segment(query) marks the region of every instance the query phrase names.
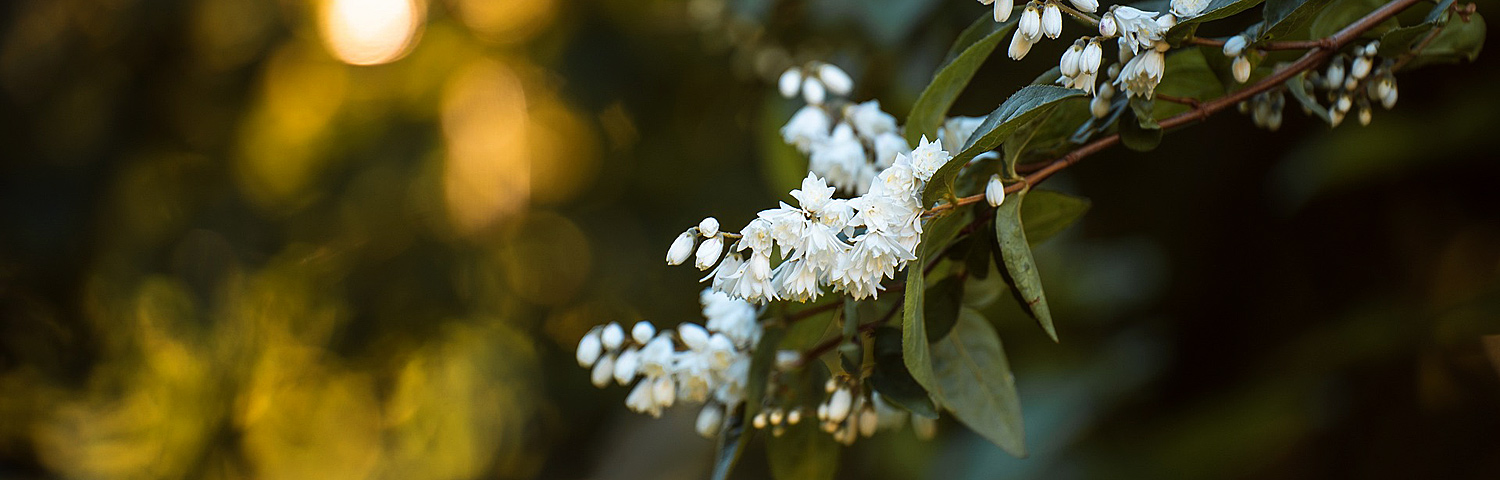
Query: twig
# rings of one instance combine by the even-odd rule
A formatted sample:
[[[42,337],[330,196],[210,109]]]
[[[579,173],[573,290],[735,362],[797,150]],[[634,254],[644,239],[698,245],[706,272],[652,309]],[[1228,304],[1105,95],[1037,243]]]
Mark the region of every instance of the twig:
[[[1299,50],[1321,48],[1331,48],[1327,37],[1323,39],[1291,41],[1280,41],[1263,43],[1252,47],[1264,51],[1295,50]],[[1189,44],[1201,46],[1218,47],[1222,48],[1227,41],[1215,39],[1199,37],[1192,37],[1187,40]]]

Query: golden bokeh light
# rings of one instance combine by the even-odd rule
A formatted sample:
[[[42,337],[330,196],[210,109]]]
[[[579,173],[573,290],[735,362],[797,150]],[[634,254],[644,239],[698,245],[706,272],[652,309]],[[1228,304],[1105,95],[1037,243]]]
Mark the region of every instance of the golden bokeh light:
[[[510,69],[494,61],[479,60],[463,68],[446,89],[442,110],[442,126],[448,153],[443,175],[444,195],[451,219],[456,229],[464,233],[473,233],[487,229],[498,220],[522,209],[530,196],[531,155],[527,147],[528,116],[525,94],[521,82]]]
[[[347,63],[355,65],[376,65],[392,62],[406,54],[414,43],[419,29],[423,21],[425,6],[420,0],[325,0],[319,15],[323,39],[334,56]]]
[[[516,43],[529,39],[552,23],[556,8],[555,0],[454,0],[453,6],[463,23],[472,30],[481,38],[495,43]]]

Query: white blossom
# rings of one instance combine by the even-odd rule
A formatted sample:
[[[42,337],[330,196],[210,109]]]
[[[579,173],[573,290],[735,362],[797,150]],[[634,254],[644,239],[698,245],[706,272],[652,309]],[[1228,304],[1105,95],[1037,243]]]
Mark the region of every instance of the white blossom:
[[[852,91],[853,85],[853,80],[847,73],[835,65],[825,63],[818,66],[818,77],[827,88],[828,92],[839,96],[847,95]]]
[[[687,231],[679,235],[672,243],[666,255],[666,262],[670,265],[678,265],[683,263],[688,257],[692,255],[695,244],[696,237],[692,231]]]
[[[791,67],[780,75],[778,79],[778,89],[780,94],[786,98],[792,98],[796,96],[800,89],[802,78],[801,69],[798,67]]]
[[[817,78],[809,76],[803,79],[801,91],[804,99],[808,104],[817,105],[821,105],[826,98],[827,92],[823,83]]]
[[[1093,13],[1097,11],[1099,4],[1098,0],[1071,0],[1070,3],[1076,8],[1081,11],[1089,13]]]
[[[989,4],[993,3],[993,17],[995,22],[1003,22],[1009,20],[1014,8],[1014,0],[979,0],[984,4]]]
[[[908,153],[910,149],[906,139],[895,133],[884,133],[875,137],[872,141],[875,152],[875,166],[880,169],[884,169],[890,167],[894,162],[896,156]]]
[[[640,354],[638,349],[632,347],[622,352],[615,360],[612,375],[616,382],[621,385],[627,385],[631,381],[635,379],[639,372],[640,362]]]
[[[1106,37],[1114,37],[1117,33],[1123,40],[1121,46],[1126,47],[1133,53],[1138,53],[1143,49],[1151,49],[1154,43],[1162,39],[1165,32],[1161,25],[1154,19],[1158,14],[1154,12],[1143,11],[1129,6],[1116,5],[1112,7],[1100,24],[1100,34]]]
[[[1171,12],[1178,17],[1185,19],[1195,17],[1201,14],[1210,4],[1212,0],[1171,0]]]
[[[1349,74],[1356,79],[1363,79],[1368,76],[1372,68],[1373,64],[1371,57],[1361,55],[1361,56],[1355,58],[1351,64]]]
[[[1041,22],[1042,31],[1048,38],[1055,39],[1060,36],[1062,28],[1062,21],[1060,9],[1055,3],[1048,3],[1044,8],[1042,13]]]
[[[723,237],[715,236],[704,241],[698,248],[696,255],[695,264],[698,269],[702,270],[706,270],[714,265],[719,259],[723,251]]]
[[[604,355],[595,363],[591,372],[591,383],[597,387],[602,388],[607,385],[613,376],[614,368],[614,355]]]
[[[707,404],[700,412],[695,423],[695,429],[702,436],[711,438],[717,435],[723,423],[724,413],[723,407],[717,404]]]
[[[794,146],[801,152],[806,153],[810,152],[813,146],[824,141],[830,136],[831,120],[826,112],[820,107],[813,105],[807,105],[798,110],[781,130],[780,132],[785,142]]]
[[[1111,102],[1114,92],[1113,85],[1107,82],[1099,86],[1099,89],[1095,96],[1090,102],[1091,113],[1097,118],[1103,118],[1108,115],[1111,107]]]
[[[1019,30],[1013,36],[1009,47],[1007,53],[1010,58],[1014,60],[1021,60],[1026,56],[1034,43],[1034,40],[1028,37]],[[1023,13],[1023,19],[1025,18]]]
[[[605,349],[611,351],[618,350],[621,346],[625,338],[625,334],[622,327],[617,323],[612,322],[603,328],[600,338]]]
[[[858,190],[862,171],[868,162],[863,145],[851,126],[846,123],[840,123],[835,127],[831,136],[813,148],[809,161],[809,170],[822,176],[831,184],[840,189],[851,191]]]
[[[985,198],[988,204],[993,207],[997,207],[1001,205],[1004,199],[1005,194],[1004,189],[1005,188],[998,175],[991,175],[986,185],[985,192]]]
[[[910,156],[911,166],[919,179],[926,182],[940,168],[947,163],[951,156],[947,151],[943,150],[939,142],[930,142],[924,135],[919,141],[918,147],[913,150]]]
[[[850,105],[844,108],[844,118],[853,128],[856,133],[861,137],[872,141],[881,135],[894,133],[897,129],[896,119],[891,115],[881,110],[878,100],[871,100],[866,102]]]
[[[973,133],[983,124],[985,117],[965,117],[960,116],[947,118],[938,134],[940,144],[943,150],[950,152],[959,152],[963,150]]]
[[[632,339],[636,342],[643,345],[651,340],[655,336],[656,332],[654,325],[647,321],[639,321],[632,327],[631,334]]]
[[[1157,48],[1153,48],[1141,53],[1130,60],[1122,70],[1120,76],[1115,82],[1120,85],[1133,97],[1153,98],[1154,89],[1161,81],[1165,66],[1165,60],[1164,53],[1165,43],[1160,43]]]
[[[1034,42],[1040,38],[1042,34],[1042,21],[1040,13],[1034,5],[1028,5],[1023,11],[1018,24],[1017,30],[1017,34],[1023,36],[1029,41]]]
[[[599,330],[596,328],[591,330],[580,339],[576,354],[576,359],[579,365],[583,367],[590,367],[599,359],[602,352],[602,344],[599,335]]]

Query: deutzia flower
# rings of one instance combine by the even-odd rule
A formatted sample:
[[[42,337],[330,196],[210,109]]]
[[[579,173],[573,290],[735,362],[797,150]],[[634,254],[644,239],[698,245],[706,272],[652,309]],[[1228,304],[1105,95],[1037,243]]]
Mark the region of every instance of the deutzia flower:
[[[988,5],[993,4],[993,17],[995,22],[1003,22],[1009,19],[1014,7],[1014,0],[978,0],[981,4]]]
[[[1241,55],[1248,43],[1248,38],[1243,35],[1237,35],[1225,41],[1223,49],[1223,54],[1227,57],[1236,57]]]
[[[919,146],[912,151],[910,157],[911,166],[918,179],[925,181],[929,180],[936,171],[948,162],[951,156],[948,152],[944,151],[938,142],[930,142],[924,135],[919,142]]]
[[[853,80],[847,73],[835,65],[825,63],[818,66],[818,76],[830,93],[841,96],[847,95],[852,91],[853,85]]]
[[[781,74],[778,80],[778,89],[780,94],[786,98],[791,98],[795,97],[800,89],[802,78],[801,69],[798,67],[792,67]]]
[[[1234,58],[1232,65],[1232,73],[1235,80],[1240,83],[1245,83],[1249,78],[1251,73],[1252,67],[1247,57],[1243,56],[1238,56]]]
[[[1079,10],[1089,13],[1094,13],[1097,9],[1099,5],[1098,0],[1070,0],[1072,5]]]
[[[938,134],[939,140],[943,150],[950,152],[961,152],[972,135],[984,121],[985,117],[959,117],[951,117],[946,120]]]
[[[1171,12],[1178,17],[1185,19],[1195,17],[1202,13],[1208,7],[1211,2],[1210,0],[1171,0]]]
[[[798,110],[780,131],[784,141],[789,144],[794,146],[804,154],[809,153],[814,145],[825,141],[830,135],[831,121],[827,114],[822,108],[812,105],[807,105]]]
[[[1060,36],[1062,28],[1062,21],[1060,9],[1056,4],[1050,2],[1044,7],[1041,18],[1041,24],[1042,30],[1047,38],[1055,39]]]
[[[893,133],[883,133],[872,140],[875,152],[875,167],[882,169],[890,167],[894,162],[897,155],[905,154],[909,152],[909,145],[903,136]]]
[[[1105,37],[1114,37],[1117,33],[1123,40],[1120,46],[1129,48],[1132,53],[1138,53],[1143,49],[1150,49],[1156,41],[1161,40],[1164,33],[1162,26],[1153,18],[1159,15],[1155,12],[1144,11],[1128,6],[1117,5],[1112,7],[1100,23],[1100,33]]]
[[[679,235],[671,245],[666,255],[666,262],[670,265],[678,265],[686,261],[688,257],[692,255],[696,240],[696,236],[693,231],[689,230]]]
[[[1137,55],[1126,64],[1122,70],[1120,76],[1116,81],[1132,97],[1152,98],[1154,94],[1154,89],[1161,81],[1165,65],[1164,52],[1168,46],[1162,41],[1155,47]]]
[[[854,191],[858,189],[868,161],[862,143],[850,125],[846,123],[841,123],[835,127],[831,136],[813,149],[809,159],[809,170],[823,176],[836,187],[848,191]]]
[[[844,118],[859,136],[866,139],[873,140],[883,134],[893,133],[897,131],[896,119],[891,115],[881,110],[878,100],[871,100],[863,103],[848,105],[844,110]]]
[[[1004,199],[1005,194],[1004,189],[1005,188],[998,175],[992,175],[986,185],[985,194],[985,198],[988,204],[993,207],[997,207],[1001,205]]]

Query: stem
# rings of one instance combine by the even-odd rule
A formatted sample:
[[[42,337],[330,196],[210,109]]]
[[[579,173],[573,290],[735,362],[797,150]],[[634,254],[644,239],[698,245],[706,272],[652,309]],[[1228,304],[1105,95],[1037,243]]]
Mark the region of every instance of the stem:
[[[1249,47],[1265,51],[1292,50],[1299,50],[1321,48],[1332,48],[1328,40],[1333,37],[1323,38],[1324,39],[1289,41],[1279,41],[1267,42]],[[1225,40],[1197,37],[1190,37],[1187,42],[1188,44],[1201,46],[1218,47],[1222,48],[1226,42]]]
[[[1216,113],[1277,86],[1298,74],[1322,64],[1340,48],[1356,39],[1362,34],[1409,7],[1424,0],[1393,0],[1330,36],[1313,41],[1295,42],[1273,42],[1267,45],[1281,46],[1294,44],[1311,49],[1296,61],[1284,68],[1242,89],[1210,101],[1200,103],[1197,107],[1159,122],[1161,128],[1168,129],[1205,120]],[[1092,154],[1099,152],[1120,142],[1120,137],[1118,133],[1089,142],[1023,177],[1023,182],[1007,185],[1005,193],[1014,193],[1031,184],[1036,184]],[[971,196],[959,198],[956,202],[937,205],[928,210],[929,214],[983,201],[983,192]]]

